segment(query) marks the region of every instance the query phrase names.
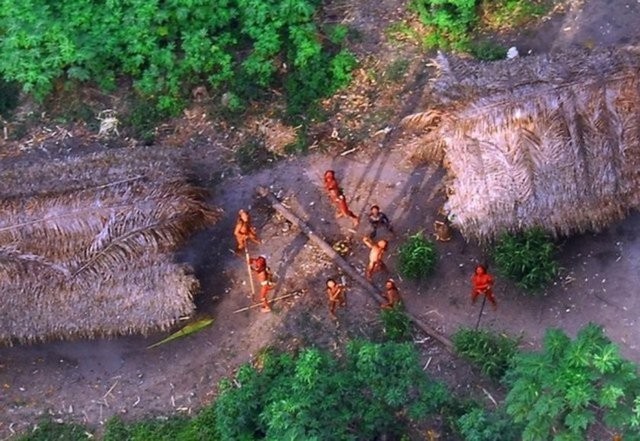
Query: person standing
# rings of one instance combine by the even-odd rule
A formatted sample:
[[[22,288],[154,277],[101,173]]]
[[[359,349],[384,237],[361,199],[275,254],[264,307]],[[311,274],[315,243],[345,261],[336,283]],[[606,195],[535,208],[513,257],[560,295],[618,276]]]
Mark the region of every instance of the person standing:
[[[388,218],[385,213],[381,212],[378,205],[372,205],[369,212],[368,219],[371,229],[369,236],[372,240],[376,238],[378,228],[381,226],[385,227],[390,233],[393,233],[393,229]]]
[[[365,273],[367,280],[371,280],[374,272],[383,270],[386,268],[383,259],[385,253],[388,247],[388,241],[384,240],[380,240],[375,242],[368,236],[363,237],[363,242],[370,248],[368,265]]]
[[[343,217],[347,217],[351,218],[354,228],[358,226],[360,221],[358,216],[353,213],[349,208],[347,203],[344,194],[340,193],[337,203],[338,208],[338,212],[337,216],[338,218]]]
[[[487,272],[485,265],[477,265],[474,271],[474,273],[471,279],[472,287],[471,299],[473,305],[477,300],[478,296],[483,295],[491,303],[494,310],[497,310],[497,303],[493,291],[494,277]]]
[[[272,280],[272,276],[268,267],[266,259],[263,255],[256,258],[250,258],[249,261],[252,270],[255,272],[261,287],[260,292],[260,300],[262,304],[261,312],[267,312],[271,311],[268,301],[267,296],[270,290],[273,289],[274,284]]]
[[[249,213],[242,208],[238,213],[236,224],[234,230],[234,235],[237,243],[236,252],[241,253],[245,251],[248,239],[257,244],[261,243],[257,235],[255,227],[253,227]]]
[[[334,279],[328,279],[326,282],[326,289],[328,300],[329,311],[332,317],[336,317],[335,311],[337,307],[346,307],[346,287],[342,284],[337,283]]]
[[[324,174],[324,183],[325,189],[330,197],[333,203],[335,203],[341,191],[339,185],[335,176],[334,170],[327,170]]]
[[[385,291],[384,295],[386,302],[380,305],[382,309],[392,309],[397,306],[401,305],[401,300],[398,289],[396,285],[394,280],[390,278],[386,281],[385,286]]]
[[[346,217],[351,218],[354,227],[357,227],[359,223],[359,217],[351,211],[347,203],[346,197],[343,191],[340,187],[336,178],[334,170],[327,170],[324,174],[324,186],[331,200],[336,206],[338,210],[337,217]]]

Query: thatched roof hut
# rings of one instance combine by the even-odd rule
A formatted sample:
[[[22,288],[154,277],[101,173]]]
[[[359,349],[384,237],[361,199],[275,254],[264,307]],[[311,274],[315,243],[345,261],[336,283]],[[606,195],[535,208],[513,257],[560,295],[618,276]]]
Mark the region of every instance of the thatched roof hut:
[[[171,254],[191,233],[215,220],[218,215],[206,205],[202,193],[189,183],[182,171],[170,157],[163,157],[158,153],[111,150],[105,152],[44,162],[0,164],[0,171],[0,281],[2,297],[0,304],[0,342],[7,344],[52,339],[142,333],[168,328],[182,316],[192,314],[194,307],[192,298],[200,285],[187,266],[175,262]]]
[[[579,50],[486,63],[448,58],[441,55],[435,60],[441,74],[432,86],[441,103],[437,108],[405,118],[405,124],[429,129],[420,139],[419,156],[442,159],[449,173],[447,210],[464,236],[487,240],[506,230],[515,231],[539,225],[554,234],[566,234],[599,229],[622,217],[640,202],[640,47],[629,47],[593,51]]]

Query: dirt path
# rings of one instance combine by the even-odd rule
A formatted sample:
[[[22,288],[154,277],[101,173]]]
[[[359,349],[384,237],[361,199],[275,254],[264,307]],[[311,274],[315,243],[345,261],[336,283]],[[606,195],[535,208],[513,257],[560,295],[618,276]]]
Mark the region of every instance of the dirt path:
[[[369,140],[367,147],[347,156],[316,154],[281,162],[273,168],[244,177],[225,178],[212,198],[212,204],[224,206],[227,214],[218,225],[194,238],[181,257],[194,265],[203,285],[203,293],[197,300],[201,314],[216,317],[212,327],[187,339],[150,350],[144,348],[164,336],[128,337],[110,340],[53,343],[0,349],[0,440],[31,426],[42,414],[99,427],[113,414],[131,418],[172,413],[190,413],[212,399],[217,381],[269,344],[293,346],[311,343],[335,350],[345,339],[377,332],[377,305],[355,288],[350,291],[348,311],[340,311],[338,322],[328,319],[322,288],[325,278],[340,275],[299,233],[253,196],[256,185],[267,185],[329,241],[352,239],[354,254],[347,259],[362,270],[367,251],[360,241],[365,226],[353,234],[347,221],[334,219],[333,211],[320,187],[322,173],[329,168],[336,170],[353,208],[360,212],[375,202],[391,217],[396,228],[389,265],[393,274],[396,247],[405,234],[430,227],[441,201],[438,189],[442,171],[432,167],[416,167],[406,163],[402,148],[393,148],[393,134],[384,142]],[[640,307],[636,286],[640,286],[640,215],[634,212],[628,219],[599,234],[589,234],[567,240],[561,256],[562,274],[544,296],[526,297],[506,281],[498,280],[497,294],[500,305],[498,313],[486,312],[483,327],[524,334],[526,345],[536,346],[545,328],[558,325],[572,334],[589,320],[603,325],[608,335],[622,347],[625,356],[640,362],[638,318]],[[435,277],[420,285],[399,282],[408,309],[448,335],[458,327],[475,325],[478,309],[469,305],[468,282],[473,264],[483,256],[481,250],[456,235],[450,243],[438,244],[440,259]],[[630,0],[571,1],[566,14],[545,24],[539,34],[527,36],[529,47],[541,52],[553,47],[637,41],[639,33],[640,3]],[[270,315],[254,310],[235,315],[233,311],[250,303],[245,264],[229,252],[235,211],[243,207],[251,209],[266,244],[254,248],[254,253],[265,254],[281,282],[275,295],[302,289],[305,294],[277,305]],[[435,357],[428,370],[463,388],[465,372],[456,361],[446,357],[438,347],[424,339],[425,352]],[[418,77],[413,91],[395,117],[411,112],[425,77]],[[351,19],[360,21],[367,32],[383,32],[384,25],[373,26],[374,17],[362,12]],[[217,156],[200,168],[210,181],[219,181]],[[395,2],[382,2],[387,13],[401,7]],[[382,38],[365,40],[370,46]],[[202,152],[192,151],[194,162]]]

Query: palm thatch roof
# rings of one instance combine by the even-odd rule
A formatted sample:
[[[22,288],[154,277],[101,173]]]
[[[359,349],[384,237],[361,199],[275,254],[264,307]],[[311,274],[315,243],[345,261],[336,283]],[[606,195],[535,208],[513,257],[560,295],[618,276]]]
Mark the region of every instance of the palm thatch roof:
[[[112,150],[104,152],[44,162],[2,164],[0,170],[0,251],[0,342],[6,344],[64,338],[104,336],[146,332],[170,327],[182,316],[191,314],[195,308],[192,299],[200,285],[187,266],[175,262],[171,254],[196,230],[216,220],[218,215],[206,205],[203,193],[189,183],[180,167],[169,157],[158,153]]]
[[[565,234],[600,229],[623,216],[640,202],[640,47],[628,46],[594,51],[577,50],[489,63],[447,58],[440,54],[435,61],[441,73],[432,87],[441,103],[430,110],[404,118],[406,125],[423,129],[417,154],[424,158],[441,159],[449,174],[446,210],[465,237],[492,238],[504,231],[515,231],[539,226],[554,234]]]

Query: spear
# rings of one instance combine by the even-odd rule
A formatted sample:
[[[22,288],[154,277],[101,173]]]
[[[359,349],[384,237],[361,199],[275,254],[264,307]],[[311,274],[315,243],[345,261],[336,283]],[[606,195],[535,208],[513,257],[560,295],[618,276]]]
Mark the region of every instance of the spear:
[[[481,318],[486,301],[486,294],[484,294],[483,297],[483,299],[481,307],[476,324],[474,330],[477,330],[478,329]]]
[[[269,301],[273,302],[291,297],[300,295],[304,292],[300,291],[294,291],[294,292],[277,297],[274,298]],[[258,303],[234,311],[233,313],[237,313],[249,310],[263,305],[262,303]]]
[[[255,291],[254,281],[253,281],[250,263],[250,259],[248,249],[248,243],[245,242],[245,248],[244,246],[248,274],[251,288],[252,300],[255,299],[256,294]]]

